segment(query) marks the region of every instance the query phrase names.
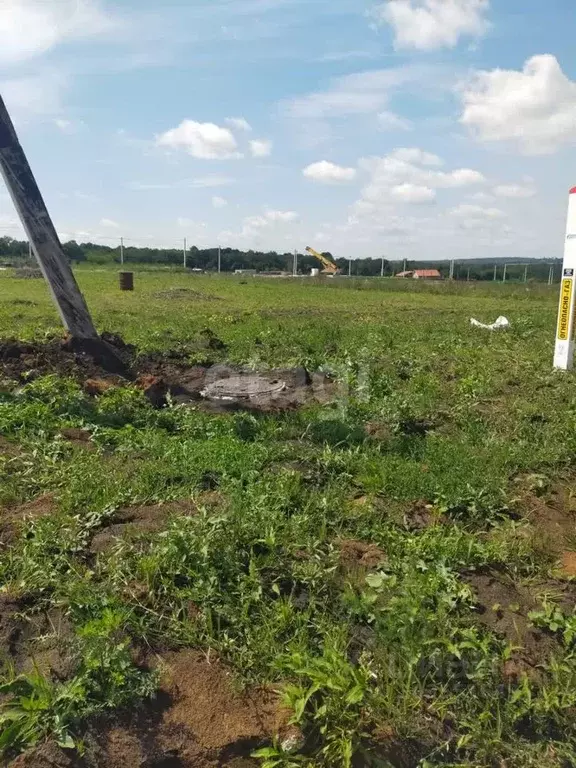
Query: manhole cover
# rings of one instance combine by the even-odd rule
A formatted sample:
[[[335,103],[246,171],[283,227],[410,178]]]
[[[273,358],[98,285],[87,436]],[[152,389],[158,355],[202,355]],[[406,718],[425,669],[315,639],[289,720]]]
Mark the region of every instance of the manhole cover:
[[[211,399],[228,399],[233,400],[242,398],[247,399],[255,397],[270,396],[282,392],[286,387],[286,382],[279,380],[274,380],[270,381],[259,376],[236,376],[225,379],[221,379],[208,385],[201,393],[203,397]]]

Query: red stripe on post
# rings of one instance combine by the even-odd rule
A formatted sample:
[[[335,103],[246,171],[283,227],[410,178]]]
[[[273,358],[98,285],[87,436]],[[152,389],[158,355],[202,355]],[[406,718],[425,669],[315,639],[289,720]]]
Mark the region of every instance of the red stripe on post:
[[[573,187],[570,191],[569,195],[570,194],[576,194],[576,187]]]

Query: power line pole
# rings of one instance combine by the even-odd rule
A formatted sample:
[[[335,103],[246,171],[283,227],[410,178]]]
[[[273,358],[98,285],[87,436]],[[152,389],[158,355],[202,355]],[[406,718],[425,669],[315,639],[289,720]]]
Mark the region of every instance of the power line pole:
[[[528,273],[528,265],[525,266],[524,277],[524,283],[527,283]]]
[[[382,256],[381,271],[381,278],[385,277],[384,276],[384,270],[385,260],[384,256]]]
[[[468,267],[467,272],[467,281],[470,281],[470,267]]]
[[[108,358],[114,355],[99,338],[83,296],[78,286],[25,154],[2,98],[0,96],[0,171],[42,272],[47,282],[63,323],[73,338],[91,343],[92,349],[108,354]],[[120,360],[107,360],[120,366]]]
[[[187,241],[186,237],[184,237],[183,244],[183,265],[185,269],[187,266]]]
[[[555,266],[551,265],[549,270],[548,285],[552,285],[553,284],[554,272],[554,267]]]
[[[494,267],[494,275],[493,280],[496,281],[497,279],[497,264],[495,264]]]
[[[506,264],[504,265],[503,276],[503,281],[501,282],[505,283],[506,281],[507,273],[507,269],[508,265]]]
[[[295,248],[294,252],[293,263],[293,276],[296,277],[298,273],[297,270],[298,252]]]
[[[406,272],[407,265],[407,261],[405,258],[403,261],[403,272]]]
[[[449,279],[451,280],[455,279],[454,278],[455,261],[451,260],[450,265],[450,272]]]
[[[120,262],[122,266],[124,263],[124,239],[122,236],[120,239]]]
[[[349,261],[349,268],[348,275],[349,277],[351,276],[352,260],[350,256]]]
[[[221,272],[221,247],[218,247],[218,274],[222,273]]]

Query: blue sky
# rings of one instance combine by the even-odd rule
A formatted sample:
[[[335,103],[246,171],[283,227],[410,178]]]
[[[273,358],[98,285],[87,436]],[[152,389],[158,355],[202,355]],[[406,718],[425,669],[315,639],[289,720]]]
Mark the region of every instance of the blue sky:
[[[576,17],[572,0],[164,0],[2,0],[0,11],[0,86],[61,237],[74,239],[173,246],[187,239],[200,247],[220,245],[285,251],[312,245],[337,255],[400,258],[463,258],[482,255],[525,257],[561,256],[568,189],[576,183],[576,58],[573,53]],[[8,196],[0,192],[0,234],[22,235]]]

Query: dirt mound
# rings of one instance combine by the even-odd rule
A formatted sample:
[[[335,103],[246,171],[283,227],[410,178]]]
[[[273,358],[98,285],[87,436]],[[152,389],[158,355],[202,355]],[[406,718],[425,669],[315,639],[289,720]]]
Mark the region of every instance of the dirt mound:
[[[386,555],[376,544],[372,543],[355,540],[340,540],[338,544],[340,551],[340,562],[342,567],[346,570],[373,570],[386,563],[387,559]]]
[[[96,533],[91,542],[90,551],[94,554],[108,551],[113,548],[118,539],[133,539],[139,536],[156,533],[165,527],[170,517],[177,516],[187,516],[196,514],[197,508],[190,500],[159,505],[133,507],[117,512],[106,528]]]
[[[18,536],[23,523],[28,520],[32,520],[52,514],[56,509],[56,503],[53,494],[45,494],[31,501],[18,506],[4,508],[0,508],[0,550],[4,546],[12,543]]]
[[[165,656],[157,663],[161,672],[160,689],[156,698],[138,711],[133,711],[112,722],[96,724],[90,728],[86,738],[87,750],[85,761],[89,767],[105,765],[109,768],[138,768],[145,766],[184,768],[214,768],[221,766],[244,768],[258,765],[248,757],[257,747],[289,732],[287,713],[280,708],[277,695],[266,689],[257,689],[242,693],[235,690],[230,672],[217,660],[208,661],[201,653],[187,650]]]
[[[84,761],[74,752],[70,750],[65,750],[60,747],[54,742],[50,741],[42,744],[34,748],[27,751],[9,763],[9,768],[80,768],[85,765]]]
[[[513,645],[518,648],[516,658],[531,667],[547,662],[549,658],[558,648],[556,640],[549,634],[533,626],[528,616],[530,612],[541,607],[535,596],[526,588],[515,584],[500,573],[476,573],[466,575],[465,580],[473,589],[476,595],[477,615],[480,622]]]
[[[444,516],[435,512],[433,506],[424,501],[418,501],[411,508],[404,516],[404,524],[407,529],[412,532],[425,530],[436,525],[445,524],[447,521]]]

